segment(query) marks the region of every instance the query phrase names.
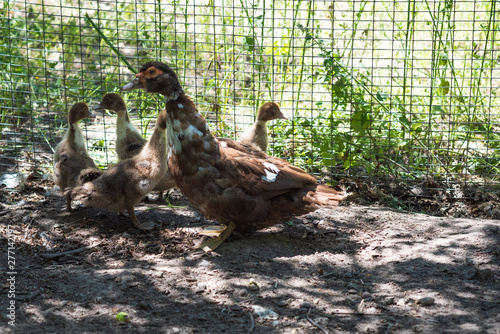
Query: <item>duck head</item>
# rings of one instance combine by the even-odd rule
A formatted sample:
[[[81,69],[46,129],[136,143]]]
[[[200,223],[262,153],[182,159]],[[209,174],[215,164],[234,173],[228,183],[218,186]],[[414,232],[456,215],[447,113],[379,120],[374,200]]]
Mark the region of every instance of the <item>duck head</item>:
[[[103,96],[102,100],[98,105],[94,107],[94,110],[105,110],[103,109],[111,110],[115,112],[121,111],[125,111],[126,110],[126,106],[125,102],[121,96],[121,95],[114,93],[108,93]]]
[[[73,105],[70,109],[68,117],[69,124],[73,124],[85,118],[95,118],[96,116],[90,112],[90,111],[86,103],[82,102],[78,102]]]
[[[176,74],[169,66],[163,63],[155,61],[151,61],[142,66],[138,74],[136,74],[136,79],[121,88],[121,91],[127,91],[135,89],[142,89],[147,92],[152,93],[158,93],[164,95],[167,100],[176,100],[177,98],[183,91]]]
[[[286,118],[281,111],[278,105],[274,102],[265,102],[260,108],[257,115],[257,120],[262,121],[268,121],[276,119],[286,119]]]

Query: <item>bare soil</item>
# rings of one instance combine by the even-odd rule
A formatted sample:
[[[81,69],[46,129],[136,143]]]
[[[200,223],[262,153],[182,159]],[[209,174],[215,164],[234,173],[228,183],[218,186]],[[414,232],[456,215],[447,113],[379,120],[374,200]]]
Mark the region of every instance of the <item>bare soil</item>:
[[[248,236],[233,235],[217,251],[207,254],[192,248],[204,238],[196,233],[209,223],[192,209],[179,191],[173,191],[168,196],[171,206],[151,201],[142,201],[136,209],[141,222],[154,221],[157,226],[152,232],[144,232],[134,229],[128,218],[109,211],[92,208],[81,208],[66,214],[64,200],[54,189],[51,181],[29,181],[24,192],[0,192],[1,278],[0,332],[5,333],[500,333],[500,222],[492,219],[440,217],[394,210],[386,207],[361,205],[348,201],[336,209],[323,209]],[[127,312],[130,322],[117,321],[116,314]],[[13,300],[15,304],[15,327],[8,309]],[[8,249],[14,252],[15,263],[8,262]]]

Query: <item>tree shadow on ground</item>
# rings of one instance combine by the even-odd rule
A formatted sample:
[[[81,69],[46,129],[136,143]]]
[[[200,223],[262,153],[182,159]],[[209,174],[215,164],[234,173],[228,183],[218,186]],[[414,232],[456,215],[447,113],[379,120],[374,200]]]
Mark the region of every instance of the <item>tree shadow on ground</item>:
[[[202,239],[195,233],[206,223],[188,207],[171,208],[153,203],[141,203],[137,208],[141,221],[155,221],[158,228],[147,233],[133,229],[128,218],[93,208],[84,208],[70,214],[63,213],[64,201],[60,198],[47,196],[7,210],[0,224],[2,231],[1,248],[7,249],[6,228],[9,224],[15,237],[16,257],[16,327],[8,326],[7,314],[2,312],[1,332],[38,333],[56,332],[73,333],[119,333],[123,332],[204,333],[316,333],[325,330],[343,333],[378,332],[412,333],[417,332],[440,333],[444,332],[495,333],[498,323],[499,278],[498,273],[499,225],[497,221],[455,219],[397,212],[380,208],[347,206],[332,210],[323,210],[247,236],[234,235],[215,252],[206,254],[193,250],[193,246]],[[82,252],[47,260],[41,254],[77,249],[95,243],[100,245]],[[129,313],[132,322],[118,322],[114,317],[121,311]],[[10,300],[4,285],[1,307],[4,311]],[[434,302],[422,302],[423,297],[432,297]],[[3,268],[7,268],[5,256],[0,262]],[[7,276],[4,270],[2,280],[6,283]]]

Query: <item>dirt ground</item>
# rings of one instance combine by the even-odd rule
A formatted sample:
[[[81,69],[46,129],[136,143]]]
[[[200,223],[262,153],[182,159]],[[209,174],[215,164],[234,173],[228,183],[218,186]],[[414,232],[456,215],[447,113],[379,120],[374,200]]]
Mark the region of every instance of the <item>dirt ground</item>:
[[[81,208],[69,214],[64,211],[65,203],[50,181],[30,181],[23,193],[2,191],[0,212],[1,246],[1,312],[0,332],[5,333],[500,333],[500,224],[498,220],[441,217],[399,211],[375,205],[364,206],[348,201],[335,210],[323,209],[248,236],[234,235],[213,253],[207,254],[192,249],[204,238],[196,233],[209,223],[190,207],[179,191],[169,193],[170,206],[153,201],[142,201],[136,209],[141,222],[154,221],[157,226],[152,232],[134,230],[128,218],[101,209]],[[118,312],[127,312],[130,322],[115,320]]]

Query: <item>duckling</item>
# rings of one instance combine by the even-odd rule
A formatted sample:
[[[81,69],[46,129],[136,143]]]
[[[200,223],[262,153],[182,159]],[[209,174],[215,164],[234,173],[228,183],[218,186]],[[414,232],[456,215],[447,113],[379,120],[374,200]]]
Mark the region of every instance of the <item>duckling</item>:
[[[119,161],[136,156],[147,142],[147,140],[143,138],[139,131],[130,121],[126,104],[122,96],[116,93],[108,93],[103,96],[102,101],[93,110],[101,110],[106,109],[114,111],[117,115],[116,132],[116,150]],[[155,191],[160,191],[159,198],[163,198],[162,192],[177,186],[168,169],[164,176],[156,185],[153,189]]]
[[[119,94],[113,93],[108,93],[103,96],[102,100],[93,110],[101,110],[106,109],[114,111],[117,115],[116,128],[116,151],[119,161],[132,157],[138,154],[147,141],[140,133],[138,129],[131,123],[125,101]]]
[[[71,202],[71,192],[66,189],[85,183],[98,177],[102,172],[98,169],[93,160],[88,154],[82,132],[78,124],[79,121],[85,118],[96,118],[89,110],[88,106],[82,102],[78,102],[71,107],[68,114],[68,128],[62,140],[56,147],[53,160],[54,181],[59,187],[61,191],[66,196],[66,211],[72,211]]]
[[[120,212],[127,211],[134,226],[141,230],[152,230],[155,224],[141,224],[134,212],[134,206],[146,195],[151,191],[160,180],[164,177],[167,170],[166,149],[166,112],[162,111],[158,116],[153,133],[150,139],[138,154],[131,158],[120,161],[101,175],[98,179],[86,183],[81,186],[73,188],[71,196],[73,200],[79,200],[87,205]]]
[[[253,144],[260,148],[263,152],[267,152],[268,142],[267,126],[266,124],[268,121],[276,119],[286,119],[279,107],[275,102],[265,102],[259,109],[256,120],[252,127],[248,129],[243,133],[241,134],[237,140],[242,143],[249,145]]]
[[[165,100],[168,149],[168,165],[177,185],[194,207],[208,218],[227,226],[215,239],[198,246],[207,251],[215,249],[230,235],[232,230],[242,233],[247,233],[277,224],[292,217],[313,211],[322,206],[335,206],[346,197],[343,193],[324,185],[319,185],[315,177],[283,160],[268,155],[262,151],[230,139],[217,138],[213,136],[203,116],[189,97],[183,90],[175,72],[166,64],[159,62],[149,62],[142,66],[135,79],[120,90],[143,89],[147,92],[163,94]]]

